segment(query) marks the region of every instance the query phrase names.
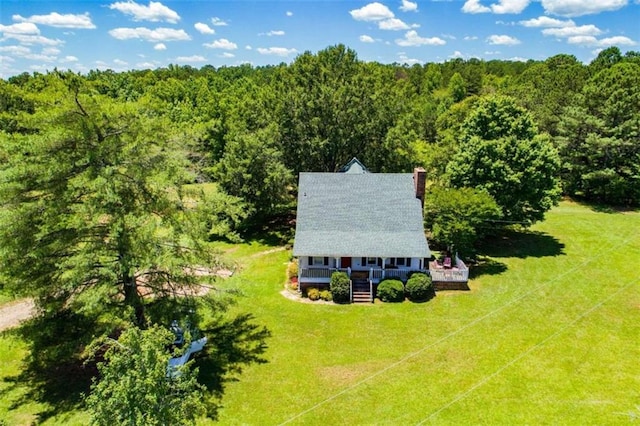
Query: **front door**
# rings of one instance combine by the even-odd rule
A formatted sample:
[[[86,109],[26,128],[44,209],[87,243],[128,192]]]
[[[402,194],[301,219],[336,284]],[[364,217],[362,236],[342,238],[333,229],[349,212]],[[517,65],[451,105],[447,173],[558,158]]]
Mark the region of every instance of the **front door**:
[[[350,268],[351,266],[351,257],[343,257],[341,258],[341,262],[340,264],[342,269]]]

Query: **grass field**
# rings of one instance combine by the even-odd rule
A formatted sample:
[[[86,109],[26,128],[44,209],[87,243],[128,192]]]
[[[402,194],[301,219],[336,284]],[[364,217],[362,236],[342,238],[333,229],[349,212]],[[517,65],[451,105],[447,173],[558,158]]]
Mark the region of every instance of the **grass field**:
[[[239,381],[228,384],[219,422],[226,424],[625,424],[640,420],[640,213],[604,213],[572,202],[564,202],[548,215],[548,219],[525,234],[509,234],[486,244],[482,266],[475,268],[470,292],[442,292],[425,304],[326,305],[297,303],[281,296],[289,251],[268,251],[274,247],[256,243],[238,246],[220,245],[242,268],[224,285],[241,289],[244,294],[236,309],[254,312],[258,322],[266,324],[273,333],[266,356],[269,363],[246,368]],[[20,386],[13,386],[10,379],[19,371],[23,345],[11,332],[0,336],[0,420],[5,416],[7,424],[29,424],[38,412],[48,409],[35,401],[19,401]],[[80,424],[87,419],[80,411],[54,416],[46,424]]]

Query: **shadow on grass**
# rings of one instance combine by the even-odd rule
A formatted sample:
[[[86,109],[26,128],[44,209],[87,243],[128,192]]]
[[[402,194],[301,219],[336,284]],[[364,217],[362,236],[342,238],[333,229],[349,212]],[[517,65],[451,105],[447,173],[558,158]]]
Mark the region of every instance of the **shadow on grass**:
[[[498,275],[503,273],[508,269],[506,264],[495,259],[498,258],[507,258],[550,257],[564,255],[564,244],[554,237],[545,233],[532,231],[525,231],[505,230],[496,235],[486,237],[480,244],[478,248],[478,256],[477,261],[473,263],[470,269],[470,278],[472,279],[484,275]]]
[[[469,278],[472,279],[485,275],[498,275],[504,273],[507,269],[506,264],[502,263],[490,258],[483,257],[478,259],[476,263],[474,263],[469,272]]]
[[[85,364],[79,355],[96,324],[90,318],[65,311],[54,316],[33,318],[12,332],[19,335],[30,343],[30,353],[24,361],[23,369],[18,375],[3,379],[8,386],[0,393],[0,397],[17,389],[25,389],[21,397],[14,401],[9,408],[12,410],[26,404],[30,404],[36,401],[45,404],[45,410],[39,413],[37,423],[43,422],[60,414],[82,408],[83,404],[83,394],[88,393],[91,383],[91,379],[97,375],[96,364]]]
[[[478,252],[480,256],[497,257],[503,257],[507,258],[512,257],[522,258],[533,257],[544,257],[564,255],[564,244],[554,237],[542,232],[506,230],[497,235],[485,238],[480,245]]]
[[[640,206],[624,205],[612,205],[590,201],[578,197],[570,199],[580,205],[599,213],[613,214],[636,213],[640,212]]]

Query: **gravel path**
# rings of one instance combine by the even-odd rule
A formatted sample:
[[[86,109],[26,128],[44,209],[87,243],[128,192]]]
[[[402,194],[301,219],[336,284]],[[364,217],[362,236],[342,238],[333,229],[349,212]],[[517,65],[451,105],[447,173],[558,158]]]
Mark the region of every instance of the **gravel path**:
[[[22,321],[31,317],[34,313],[35,306],[33,301],[30,299],[24,299],[9,303],[0,307],[0,331],[17,326]]]

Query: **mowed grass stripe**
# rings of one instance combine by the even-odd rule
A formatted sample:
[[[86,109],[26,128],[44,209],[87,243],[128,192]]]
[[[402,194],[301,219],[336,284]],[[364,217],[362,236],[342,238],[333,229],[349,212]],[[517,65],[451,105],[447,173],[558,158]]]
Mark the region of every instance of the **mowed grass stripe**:
[[[560,274],[518,295],[506,303],[483,315],[478,317],[466,324],[419,349],[390,364],[348,387],[324,399],[286,420],[281,424],[286,424],[311,413],[326,404],[356,389],[386,373],[392,374],[391,370],[419,356],[424,352],[429,350],[486,321],[491,317],[498,314],[503,314],[511,318],[517,323],[519,306],[512,310],[516,304],[530,302],[525,299],[536,296],[536,300],[541,300],[541,296],[548,298],[544,303],[549,304],[549,297],[546,293],[540,294],[543,290],[556,282],[565,280],[574,274],[584,282],[585,277],[581,277],[585,266],[597,260],[602,256],[611,255],[619,255],[619,251],[624,250],[635,237],[628,237],[624,240],[615,242],[614,245],[570,268],[565,270]],[[568,286],[563,286],[553,291],[561,293],[567,291],[575,293],[576,289]],[[519,335],[532,336],[531,329],[526,333],[506,333],[510,335]],[[562,318],[555,321],[569,321],[567,313],[563,311]],[[529,317],[521,321],[534,320]],[[489,346],[489,350],[493,352],[495,348]],[[509,309],[509,312],[501,312]]]
[[[604,304],[619,296],[619,294],[629,289],[631,286],[638,285],[640,281],[634,280],[622,287],[616,292],[612,294],[608,297],[600,301],[568,323],[564,323],[558,330],[544,339],[522,352],[518,355],[507,362],[494,372],[484,377],[469,388],[463,392],[459,393],[447,403],[440,407],[423,420],[417,423],[419,425],[424,424],[438,416],[443,411],[462,400],[500,374],[505,370],[529,355],[560,335],[565,332],[570,328],[575,326],[598,309]]]

